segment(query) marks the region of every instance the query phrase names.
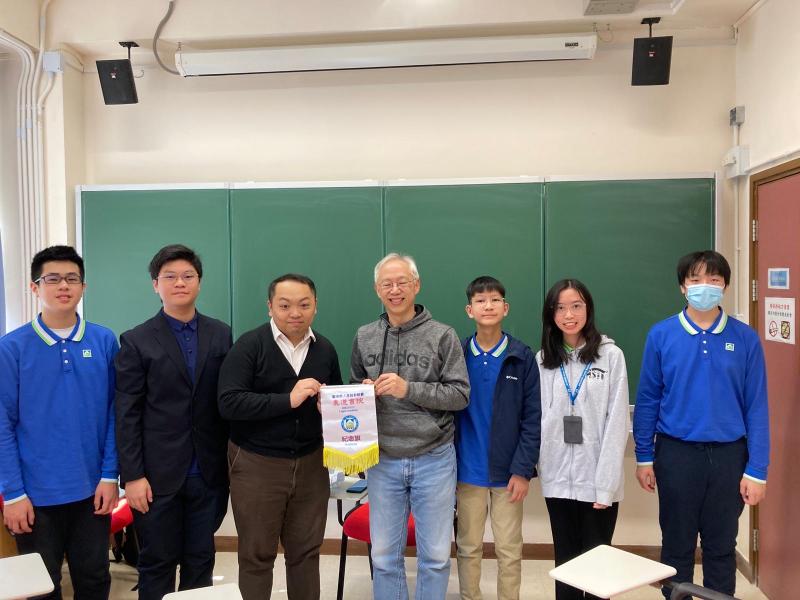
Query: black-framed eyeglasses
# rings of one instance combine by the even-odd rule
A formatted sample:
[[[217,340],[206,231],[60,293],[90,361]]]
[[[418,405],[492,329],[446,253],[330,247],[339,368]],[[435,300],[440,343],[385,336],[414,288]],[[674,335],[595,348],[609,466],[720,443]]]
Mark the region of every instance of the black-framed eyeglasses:
[[[47,285],[57,285],[64,281],[69,285],[78,285],[83,283],[82,277],[76,273],[69,273],[65,275],[54,273],[50,273],[41,276],[33,282],[39,285],[42,281]]]

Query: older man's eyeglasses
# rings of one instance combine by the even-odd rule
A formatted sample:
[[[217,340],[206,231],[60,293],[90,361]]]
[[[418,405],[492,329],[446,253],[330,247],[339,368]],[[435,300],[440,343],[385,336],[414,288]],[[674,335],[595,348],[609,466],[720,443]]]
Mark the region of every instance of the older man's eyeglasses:
[[[395,286],[399,289],[405,291],[410,290],[416,280],[412,279],[410,280],[402,279],[397,281],[382,281],[378,283],[378,289],[384,292],[388,292],[392,290]]]

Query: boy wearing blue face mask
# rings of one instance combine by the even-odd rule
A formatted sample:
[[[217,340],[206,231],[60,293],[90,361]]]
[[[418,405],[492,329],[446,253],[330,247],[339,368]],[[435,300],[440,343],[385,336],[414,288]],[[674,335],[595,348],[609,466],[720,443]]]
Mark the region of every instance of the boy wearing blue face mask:
[[[649,332],[645,347],[633,423],[637,462],[636,476],[642,488],[650,492],[658,491],[662,546],[661,561],[676,568],[675,582],[692,581],[698,533],[701,537],[704,586],[732,596],[735,591],[735,550],[739,517],[745,504],[756,505],[765,496],[769,448],[769,430],[764,355],[757,333],[750,327],[730,317],[718,306],[730,280],[730,268],[724,256],[714,251],[700,251],[682,257],[677,266],[678,283],[689,305],[678,314],[655,325]]]

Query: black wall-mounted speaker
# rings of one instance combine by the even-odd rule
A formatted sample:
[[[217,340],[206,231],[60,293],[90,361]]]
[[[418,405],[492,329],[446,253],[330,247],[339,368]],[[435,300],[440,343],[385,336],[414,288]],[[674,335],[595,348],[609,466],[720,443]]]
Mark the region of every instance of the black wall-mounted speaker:
[[[673,37],[669,36],[658,37],[634,38],[634,47],[632,69],[632,86],[653,85],[665,85],[669,83]]]
[[[106,105],[125,104],[139,103],[130,59],[118,59],[116,60],[100,60],[96,61],[104,101]]]

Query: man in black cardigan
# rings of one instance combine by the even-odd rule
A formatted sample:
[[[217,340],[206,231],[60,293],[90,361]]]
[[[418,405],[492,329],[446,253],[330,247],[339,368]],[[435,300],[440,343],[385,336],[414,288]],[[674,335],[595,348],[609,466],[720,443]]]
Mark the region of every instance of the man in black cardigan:
[[[221,415],[230,422],[230,440],[228,454],[232,506],[238,534],[239,584],[244,600],[262,600],[271,596],[274,563],[279,539],[284,548],[288,597],[295,600],[312,600],[320,598],[319,552],[324,536],[329,490],[328,471],[323,465],[321,416],[317,406],[317,394],[323,384],[340,385],[341,377],[336,350],[327,339],[309,329],[316,313],[316,289],[312,280],[303,275],[285,274],[270,283],[268,293],[270,322],[242,335],[236,342],[223,363],[219,385],[219,406]]]
[[[176,566],[180,565],[180,590],[210,586],[215,559],[214,536],[227,511],[228,485],[225,455],[228,432],[227,424],[219,415],[216,399],[219,371],[224,357],[231,346],[231,330],[225,323],[201,314],[195,308],[203,272],[200,258],[183,244],[163,247],[153,258],[149,267],[154,289],[162,300],[163,308],[152,318],[121,335],[121,349],[116,358],[116,424],[120,472],[140,542],[139,569],[139,600],[160,600],[164,595],[175,591]]]

